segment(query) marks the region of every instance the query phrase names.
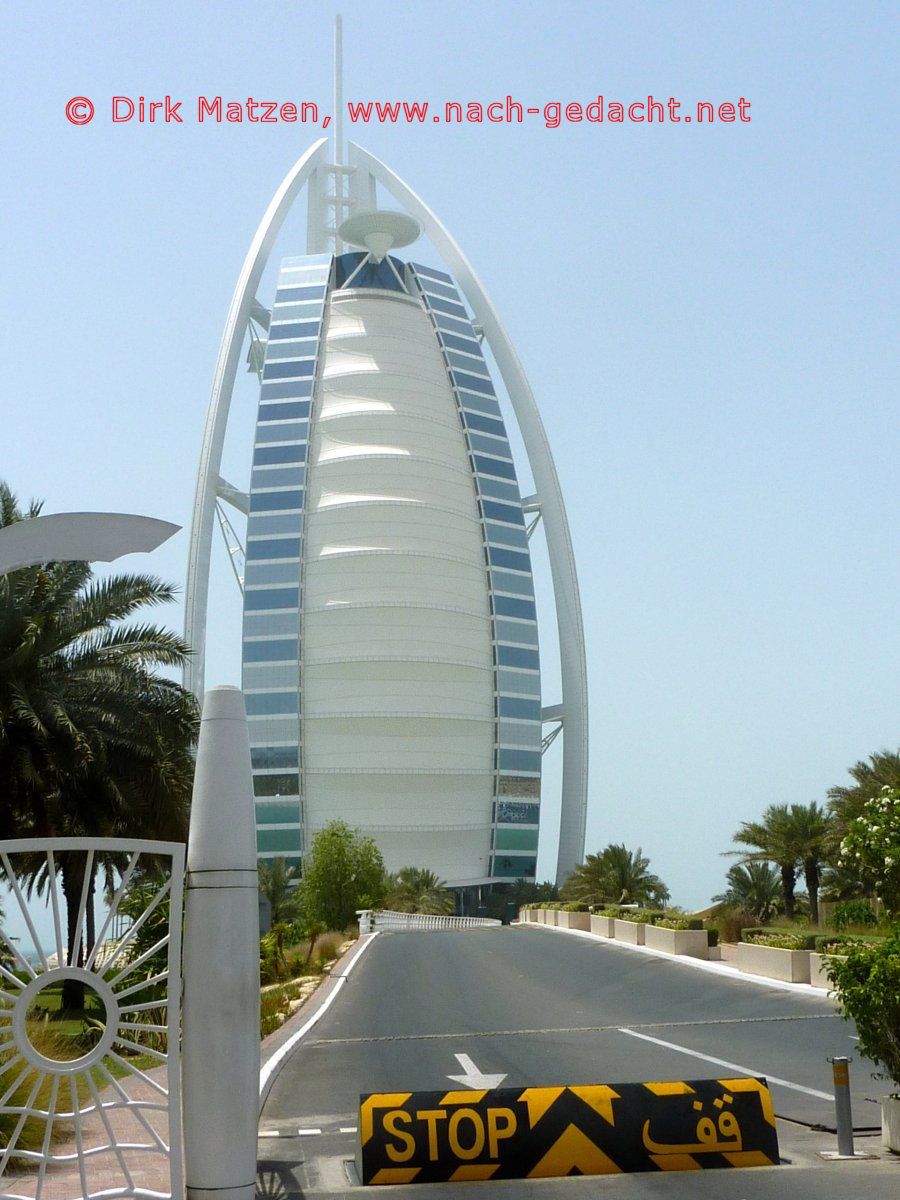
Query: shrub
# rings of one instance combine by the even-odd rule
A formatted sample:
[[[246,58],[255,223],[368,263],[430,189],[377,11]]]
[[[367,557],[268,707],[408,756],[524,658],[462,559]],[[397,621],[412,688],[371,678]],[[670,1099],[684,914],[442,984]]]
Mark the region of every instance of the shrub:
[[[742,940],[746,943],[790,950],[811,950],[815,948],[815,936],[780,930],[754,929],[743,930]]]
[[[589,906],[587,903],[577,902],[570,902],[560,906],[562,911],[573,912],[589,912]]]
[[[870,903],[865,900],[849,900],[838,904],[834,911],[831,922],[836,930],[844,930],[854,926],[875,926],[877,922],[877,917]]]
[[[883,1069],[881,1077],[891,1080],[900,1087],[900,942],[900,928],[895,928],[890,936],[870,945],[860,943],[850,946],[845,960],[831,958],[827,965],[828,977],[833,986],[842,1016],[855,1023],[859,1037],[859,1051]]]
[[[743,929],[755,927],[758,923],[757,918],[746,910],[741,909],[727,908],[716,914],[715,925],[718,931],[720,941],[732,943],[740,941]]]
[[[719,941],[719,932],[717,928],[709,926],[706,926],[707,939],[708,947],[712,948],[717,946]]]
[[[260,1035],[261,1039],[280,1027],[289,1014],[290,1010],[289,998],[285,989],[279,988],[262,993],[260,997]]]
[[[621,910],[617,913],[619,919],[641,924],[654,924],[661,914],[658,910],[640,909],[635,910],[631,909]]]
[[[685,914],[668,914],[664,913],[653,922],[658,926],[675,930],[698,930],[703,928],[703,924],[702,919],[691,917]]]
[[[844,934],[827,934],[815,937],[815,948],[817,952],[825,954],[845,954],[850,947],[862,944],[872,946],[882,939],[874,937],[867,938],[863,936],[856,936]]]

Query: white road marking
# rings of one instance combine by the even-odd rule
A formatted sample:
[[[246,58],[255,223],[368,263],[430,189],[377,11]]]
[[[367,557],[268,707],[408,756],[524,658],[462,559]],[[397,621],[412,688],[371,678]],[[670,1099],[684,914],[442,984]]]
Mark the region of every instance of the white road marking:
[[[298,1136],[317,1136],[322,1134],[321,1128],[298,1128],[297,1132]]]
[[[281,1136],[280,1131],[267,1130],[265,1131],[259,1131],[258,1136],[260,1138],[277,1138]]]
[[[457,1052],[454,1056],[465,1074],[459,1075],[450,1075],[446,1077],[452,1081],[460,1083],[474,1090],[488,1090],[498,1087],[507,1077],[506,1073],[492,1074],[483,1074],[468,1055]]]
[[[357,1126],[348,1126],[346,1127],[340,1127],[339,1130],[340,1133],[355,1133],[359,1130]]]
[[[367,940],[360,946],[347,964],[346,969],[339,975],[332,974],[331,978],[336,980],[336,984],[326,999],[312,1017],[281,1046],[271,1056],[260,1069],[260,1095],[262,1096],[283,1062],[309,1030],[318,1022],[332,1004],[352,970],[364,952],[379,934],[377,931],[367,936]]]
[[[834,1099],[833,1095],[797,1084],[769,1074],[765,1071],[720,1059],[677,1044],[621,1027],[618,1032],[691,1056],[718,1066],[737,1071],[743,1075],[754,1076],[765,1076],[770,1084],[774,1084],[830,1102]]]

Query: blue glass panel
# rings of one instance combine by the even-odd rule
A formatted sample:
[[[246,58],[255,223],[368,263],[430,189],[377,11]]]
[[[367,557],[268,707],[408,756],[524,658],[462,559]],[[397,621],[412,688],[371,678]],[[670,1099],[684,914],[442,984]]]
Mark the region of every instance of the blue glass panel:
[[[303,442],[292,446],[259,447],[254,450],[253,461],[254,466],[293,463],[291,464],[306,463],[307,443]],[[251,510],[253,506],[253,499],[251,495]]]
[[[292,485],[303,485],[305,481],[305,466],[299,465],[273,469],[258,469],[253,471],[251,475],[251,489],[255,490],[276,487],[284,487]]]
[[[497,684],[499,692],[506,694],[540,697],[540,673],[519,671],[501,668],[497,672]]]
[[[263,641],[255,641],[245,642],[243,646],[243,661],[248,662],[258,662],[297,661],[299,657],[299,641],[296,637],[292,639],[274,639]]]
[[[313,385],[312,379],[302,380],[298,379],[289,383],[278,383],[262,384],[260,391],[260,399],[265,400],[311,397]]]
[[[292,339],[283,341],[270,341],[266,351],[265,362],[270,363],[279,360],[314,358],[317,353],[319,343],[317,339]]]
[[[321,327],[320,323],[315,321],[272,324],[268,332],[268,341],[272,341],[288,339],[313,337],[318,338]]]
[[[498,420],[479,413],[465,412],[465,422],[468,428],[502,437],[506,437],[506,431],[502,420]]]
[[[293,362],[279,363],[267,363],[263,372],[263,380],[280,379],[313,375],[315,367],[315,359],[304,359]]]
[[[528,540],[524,527],[519,525],[501,524],[488,520],[486,524],[487,541],[493,544],[518,547],[524,550],[528,550]]]
[[[298,695],[296,691],[276,693],[245,693],[245,700],[247,716],[272,715],[292,715],[298,712]]]
[[[530,571],[531,567],[529,554],[491,545],[488,549],[490,562],[495,565],[512,570]]]
[[[539,824],[539,804],[525,802],[518,800],[498,799],[496,806],[496,812],[495,817],[497,824]]]
[[[299,422],[280,422],[270,423],[264,422],[257,425],[255,440],[257,444],[292,442],[306,441],[308,432],[308,421]]]
[[[261,829],[257,830],[257,849],[260,854],[270,854],[285,857],[291,854],[299,856],[301,848],[301,831],[299,827],[295,830],[269,830]],[[299,863],[299,857],[295,860]],[[289,862],[293,861],[288,857]]]
[[[483,474],[502,477],[507,479],[516,480],[515,466],[510,462],[495,459],[476,454],[474,457],[477,470]]]
[[[524,527],[524,516],[521,506],[516,506],[505,504],[493,500],[483,499],[482,506],[485,517],[495,520],[518,524]]]
[[[524,596],[533,597],[533,583],[530,575],[516,575],[495,567],[491,572],[492,586],[496,592],[508,592],[518,596]]]
[[[253,540],[248,540],[246,551],[247,560],[298,558],[300,551],[300,538],[288,538]]]
[[[502,419],[500,407],[496,397],[487,396],[460,390],[459,395],[460,404],[466,411],[473,410],[492,415],[499,419]]]
[[[435,279],[448,283],[453,283],[452,277],[436,268],[415,263],[410,264],[417,273],[428,278]]]
[[[299,568],[296,562],[279,562],[246,562],[245,575],[245,585],[249,587],[263,584],[290,583],[296,583],[299,577]]]
[[[436,324],[441,331],[447,331],[465,336],[472,336],[472,327],[470,322],[466,321],[465,322],[444,314],[438,313],[434,314]]]
[[[541,766],[541,752],[521,749],[506,749],[500,748],[498,758],[500,771],[509,770],[519,772],[540,772]]]
[[[495,394],[493,386],[490,380],[481,378],[458,370],[453,370],[452,374],[454,381],[458,387],[485,394],[491,395]]]
[[[301,534],[303,515],[301,511],[297,510],[292,512],[269,515],[254,513],[249,526],[249,533],[253,538],[268,534],[281,534],[290,533]]]
[[[326,290],[325,285],[307,285],[309,286],[287,287],[280,286],[277,290],[275,300],[276,304],[287,302],[309,301],[319,299],[324,299]]]
[[[466,338],[441,331],[441,342],[449,349],[454,349],[469,353],[474,355],[481,356],[481,349],[477,340],[473,337]]]
[[[469,439],[473,450],[480,451],[492,455],[497,455],[511,460],[509,445],[505,437],[498,438],[472,431]]]
[[[494,600],[494,610],[498,615],[532,619],[536,620],[536,607],[533,600],[524,600],[509,596],[495,595]]]
[[[256,775],[253,781],[254,789],[254,795],[258,797],[275,796],[290,796],[299,795],[299,778],[297,774],[290,773],[274,774]]]
[[[392,270],[386,258],[379,263],[368,262],[354,275],[366,256],[363,252],[354,251],[338,256],[335,260],[335,287],[340,288],[346,285],[348,279],[353,276],[349,288],[375,288],[406,293],[406,288],[402,286]],[[389,259],[402,280],[404,274],[404,264],[395,258]]]
[[[300,819],[299,801],[279,801],[274,803],[270,802],[259,803],[255,806],[256,820],[257,825],[261,827],[276,825],[300,825]]]
[[[244,607],[246,611],[255,611],[277,609],[297,608],[299,603],[299,588],[286,587],[266,590],[247,590],[245,594]]]
[[[541,701],[522,698],[500,696],[499,701],[499,711],[501,716],[537,721],[541,721]]]
[[[268,612],[252,613],[244,612],[243,629],[244,636],[267,636],[280,634],[289,635],[296,635],[298,624],[297,612],[288,612],[272,613]]]
[[[258,412],[258,422],[267,422],[297,418],[308,419],[310,411],[310,401],[305,400],[288,403],[260,404]]]
[[[520,506],[521,502],[518,486],[514,483],[510,483],[497,479],[479,477],[478,482],[479,492],[485,496],[498,497],[514,503]]]
[[[465,372],[482,372],[487,376],[487,368],[482,358],[476,359],[468,358],[451,350],[446,351],[447,358],[450,363],[455,369]]]
[[[537,646],[538,642],[537,628],[534,623],[515,622],[497,616],[495,632],[496,640],[500,642]]]
[[[303,490],[286,490],[273,492],[253,493],[250,498],[250,507],[251,513],[299,509],[303,508]],[[285,447],[274,447],[269,450],[285,450],[297,453],[297,447],[289,446]]]
[[[505,855],[501,853],[495,857],[492,868],[492,876],[496,878],[512,879],[517,878],[530,879],[535,877],[536,869],[536,858],[523,855],[521,856]]]
[[[510,666],[535,670],[539,669],[539,655],[536,650],[515,646],[499,645],[497,648],[498,660],[501,666]]]
[[[434,297],[429,299],[429,304],[431,308],[437,312],[457,318],[467,318],[467,314],[465,309],[461,304],[440,298]]]
[[[284,745],[280,746],[251,747],[251,765],[255,769],[298,767],[298,748],[294,745]]]

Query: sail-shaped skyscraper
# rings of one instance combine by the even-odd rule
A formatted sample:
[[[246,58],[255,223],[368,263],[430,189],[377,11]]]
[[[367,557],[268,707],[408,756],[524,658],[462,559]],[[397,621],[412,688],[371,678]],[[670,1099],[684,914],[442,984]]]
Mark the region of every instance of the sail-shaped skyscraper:
[[[251,732],[259,856],[299,860],[315,833],[336,816],[376,838],[389,869],[426,866],[455,888],[536,876],[542,750],[561,728],[564,748],[558,876],[566,875],[582,857],[586,806],[587,704],[583,638],[573,555],[559,486],[542,425],[522,368],[483,289],[457,246],[428,208],[384,165],[353,144],[344,164],[338,118],[334,152],[322,141],[310,148],[285,179],[262,221],[238,282],[220,351],[200,466],[189,562],[186,633],[196,652],[188,683],[202,691],[209,562],[216,513],[229,532],[221,505],[228,502],[247,514],[243,631],[243,683]],[[261,384],[248,491],[224,483],[219,466],[234,379],[247,337]],[[542,702],[529,534],[539,519],[544,521],[557,608],[563,696],[559,705]],[[307,255],[282,260],[274,300],[265,305],[255,293],[284,214],[305,187],[308,212]],[[496,386],[483,350],[489,345],[526,448],[536,493],[523,497]],[[379,185],[404,212],[379,208]],[[425,251],[404,252],[422,233],[431,243]]]

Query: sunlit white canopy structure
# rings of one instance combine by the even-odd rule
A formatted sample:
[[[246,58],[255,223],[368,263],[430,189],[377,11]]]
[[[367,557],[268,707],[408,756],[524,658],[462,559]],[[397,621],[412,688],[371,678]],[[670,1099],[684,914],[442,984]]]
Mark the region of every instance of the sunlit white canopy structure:
[[[562,880],[583,857],[587,801],[588,705],[583,625],[573,549],[559,481],[539,411],[521,363],[495,309],[467,258],[440,219],[392,169],[358,145],[350,143],[345,163],[339,122],[342,105],[338,62],[335,102],[335,140],[331,155],[326,138],[314,143],[291,168],[273,197],[249,248],[229,309],[214,376],[198,473],[188,563],[185,636],[195,652],[185,682],[199,697],[203,692],[210,558],[215,524],[219,523],[236,560],[243,552],[223,507],[226,503],[253,518],[262,501],[230,484],[221,479],[221,458],[235,380],[245,343],[250,338],[250,361],[259,371],[263,396],[256,436],[285,447],[291,435],[286,428],[306,396],[303,460],[276,453],[253,461],[282,464],[302,462],[308,498],[298,545],[295,590],[309,601],[293,600],[297,641],[296,662],[283,661],[281,692],[307,691],[300,710],[268,708],[268,713],[294,713],[302,724],[305,761],[298,764],[305,781],[302,824],[307,837],[326,818],[329,804],[358,825],[355,788],[346,783],[350,767],[340,765],[341,718],[351,721],[344,734],[361,739],[361,753],[369,758],[369,788],[377,796],[379,772],[393,780],[382,779],[380,795],[394,797],[396,830],[414,835],[416,794],[410,784],[407,801],[395,800],[404,788],[400,775],[422,772],[418,795],[459,814],[458,824],[422,820],[422,837],[407,839],[408,859],[395,858],[388,826],[374,825],[384,837],[389,868],[409,862],[431,866],[426,847],[441,843],[441,830],[447,830],[446,846],[464,847],[467,831],[480,825],[492,830],[489,848],[494,868],[470,867],[463,848],[450,866],[434,858],[437,872],[454,885],[481,883],[502,877],[495,845],[518,846],[513,829],[499,830],[498,814],[471,788],[453,791],[447,779],[452,767],[418,766],[407,744],[403,770],[380,764],[376,721],[381,719],[385,738],[391,700],[371,682],[372,672],[361,683],[342,656],[340,664],[321,647],[354,638],[378,642],[379,650],[367,657],[387,661],[382,642],[390,637],[390,614],[361,617],[367,577],[374,581],[368,608],[400,607],[399,597],[384,594],[384,571],[377,579],[370,564],[374,553],[393,553],[392,571],[401,570],[410,555],[418,555],[420,565],[413,577],[423,596],[406,608],[460,610],[441,626],[471,657],[450,665],[480,670],[479,653],[490,676],[485,697],[494,697],[493,711],[455,706],[453,712],[438,710],[453,690],[430,691],[431,700],[397,716],[416,723],[407,728],[425,755],[433,732],[435,760],[447,752],[465,769],[466,756],[486,735],[471,722],[488,721],[493,759],[479,753],[493,779],[493,800],[512,794],[526,804],[528,789],[503,783],[503,711],[524,730],[529,702],[512,694],[506,702],[500,679],[504,651],[495,596],[505,588],[490,575],[507,551],[492,552],[491,516],[485,512],[478,476],[494,470],[478,460],[477,445],[486,442],[468,411],[465,398],[490,393],[481,410],[508,449],[497,451],[496,462],[510,456],[480,343],[490,348],[523,439],[535,488],[534,495],[519,497],[513,468],[496,468],[511,478],[519,514],[528,514],[528,535],[542,519],[546,535],[557,615],[562,691],[561,702],[536,709],[538,753],[563,732],[563,772],[557,878]],[[457,602],[437,606],[428,588],[429,557],[409,519],[403,542],[395,519],[389,529],[377,523],[376,503],[425,502],[425,495],[410,496],[395,461],[402,457],[431,462],[438,477],[470,475],[471,513],[461,498],[452,519],[446,515],[454,505],[451,486],[436,485],[442,524],[437,536],[445,587],[456,588]],[[307,257],[283,261],[276,306],[293,313],[294,326],[259,300],[257,292],[269,255],[287,214],[303,192],[307,203]],[[493,633],[475,647],[476,635],[463,629],[466,620],[478,618],[478,599],[467,594],[463,578],[477,560],[485,586],[484,622],[493,622]],[[283,555],[255,546],[256,557],[268,554],[268,578],[290,580],[289,526],[268,515],[258,529],[281,529]],[[401,262],[390,252],[414,239],[420,230],[440,257],[446,272]],[[310,305],[305,327],[316,326],[305,367],[279,361],[299,354],[276,348],[278,338],[311,336],[300,331],[302,304]],[[422,442],[422,407],[402,421],[403,397],[413,381],[432,392],[429,434]],[[430,646],[437,635],[421,612],[408,616],[406,637],[425,648],[418,657],[441,658]],[[392,446],[386,450],[385,436],[359,408],[360,398],[368,414],[380,406],[393,413]],[[268,419],[263,432],[263,402],[272,405],[276,396],[283,400],[283,436]],[[530,754],[522,741],[513,742],[507,756],[521,765]],[[340,679],[361,698],[356,709],[340,700]],[[365,464],[391,457],[387,475],[374,476]],[[329,785],[313,776],[341,770],[345,783]],[[379,188],[402,212],[379,209]],[[531,652],[509,650],[509,661],[515,669]],[[386,381],[380,392],[372,380],[359,382],[363,370]],[[523,575],[531,576],[526,544],[522,545]],[[358,614],[336,616],[334,609],[349,604]],[[252,687],[248,687],[245,661],[245,688],[252,725]],[[245,640],[248,630],[249,575],[245,597]],[[445,721],[458,719],[453,742]],[[280,764],[273,757],[264,767],[273,774]],[[305,373],[305,391],[291,385]],[[249,541],[247,571],[254,570]],[[286,759],[282,765],[296,772],[297,764]],[[265,636],[275,645],[274,625]],[[506,877],[516,877],[516,866],[505,870]],[[347,253],[346,241],[362,249]],[[245,573],[234,569],[243,589]],[[282,512],[267,503],[267,513]],[[444,718],[443,733],[434,722]],[[472,820],[476,808],[485,817]],[[383,489],[376,497],[373,480]]]

